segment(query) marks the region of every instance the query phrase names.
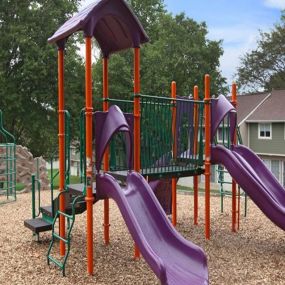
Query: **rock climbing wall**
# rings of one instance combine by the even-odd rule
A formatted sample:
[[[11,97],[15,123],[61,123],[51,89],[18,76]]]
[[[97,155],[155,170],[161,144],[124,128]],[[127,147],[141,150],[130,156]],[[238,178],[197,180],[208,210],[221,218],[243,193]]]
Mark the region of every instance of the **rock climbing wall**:
[[[34,158],[27,148],[20,145],[17,145],[16,152],[16,156],[17,160],[16,164],[17,174],[17,183],[22,183],[26,186],[25,187],[21,192],[26,192],[30,191],[32,186],[31,177],[32,174],[38,174],[41,181],[41,189],[44,190],[49,189],[49,185],[48,174],[46,167],[46,162],[42,157]],[[38,173],[37,171],[38,168]]]

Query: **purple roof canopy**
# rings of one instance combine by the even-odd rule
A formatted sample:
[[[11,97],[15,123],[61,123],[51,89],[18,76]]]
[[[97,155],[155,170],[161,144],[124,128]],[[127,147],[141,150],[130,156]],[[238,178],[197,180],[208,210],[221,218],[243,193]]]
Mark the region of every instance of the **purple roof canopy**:
[[[56,43],[59,48],[64,48],[66,41],[70,35],[78,31],[83,31],[85,37],[95,37],[100,46],[104,56],[107,57],[111,54],[127,48],[138,47],[142,44],[148,42],[149,39],[140,22],[126,2],[123,0],[96,0],[67,21],[55,32],[53,36],[48,39],[48,43]]]

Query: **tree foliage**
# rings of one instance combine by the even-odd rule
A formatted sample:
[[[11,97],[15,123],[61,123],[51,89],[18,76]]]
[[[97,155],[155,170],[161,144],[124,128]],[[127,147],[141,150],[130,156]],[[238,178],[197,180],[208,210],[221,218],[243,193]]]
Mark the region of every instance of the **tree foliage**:
[[[223,52],[220,41],[211,41],[207,39],[207,28],[205,23],[198,23],[182,14],[174,16],[166,12],[164,5],[162,0],[129,0],[129,1],[147,33],[150,38],[150,42],[141,48],[141,90],[143,94],[163,95],[168,96],[170,92],[170,84],[174,79],[177,83],[177,88],[179,96],[187,96],[191,93],[195,84],[199,84],[202,92],[204,74],[209,73],[212,78],[212,90],[213,94],[225,93],[225,80],[221,75],[219,68],[219,59]],[[127,98],[133,90],[133,51],[128,51],[111,56],[109,69],[110,77],[110,97],[117,98]],[[96,92],[97,99],[102,95],[102,64],[99,60],[94,67]]]
[[[42,0],[35,1],[27,0],[2,0],[0,6],[0,91],[0,107],[4,114],[7,129],[15,135],[17,142],[29,147],[34,155],[47,155],[57,147],[57,50],[55,46],[48,44],[47,40],[58,27],[77,10],[78,0],[69,1],[65,0],[52,1]],[[72,108],[79,93],[83,92],[82,84],[84,72],[81,58],[77,54],[77,47],[72,39],[68,45],[66,56],[66,92],[67,104]]]
[[[245,54],[241,60],[241,63],[237,70],[238,76],[238,83],[244,90],[256,92],[262,90],[280,89],[285,88],[285,12],[283,12],[280,23],[276,25],[269,33],[261,32],[261,38],[258,42],[257,48]]]
[[[57,51],[56,46],[47,43],[47,38],[77,10],[80,0],[1,0],[0,6],[0,107],[4,114],[7,129],[16,136],[17,142],[29,147],[34,155],[49,155],[57,146]],[[219,59],[222,54],[221,42],[208,40],[206,23],[198,23],[181,14],[176,16],[169,14],[165,9],[163,0],[128,0],[144,27],[150,38],[150,42],[142,47],[141,70],[142,92],[157,95],[169,95],[171,81],[175,80],[178,84],[178,94],[185,97],[191,93],[194,83],[203,86],[203,77],[205,73],[210,73],[212,77],[212,89],[214,93],[223,93],[224,79],[219,72]],[[76,42],[80,41],[80,35],[76,38],[70,37],[68,41],[65,58],[65,92],[66,108],[71,112],[72,118],[78,118],[79,112],[84,103],[84,65],[78,51],[79,46]],[[110,97],[121,98],[128,98],[133,91],[133,51],[125,51],[111,56],[109,73],[110,81]],[[102,63],[99,59],[94,65],[94,94],[97,99],[102,97]],[[73,119],[73,132],[75,140],[78,134],[78,121]],[[101,104],[94,104],[95,109],[101,109]]]

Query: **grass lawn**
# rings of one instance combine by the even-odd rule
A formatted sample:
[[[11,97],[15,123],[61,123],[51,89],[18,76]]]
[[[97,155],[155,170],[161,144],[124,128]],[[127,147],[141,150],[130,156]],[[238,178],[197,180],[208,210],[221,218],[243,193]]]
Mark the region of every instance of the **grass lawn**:
[[[177,188],[178,191],[193,193],[194,191],[192,187],[178,185]],[[211,194],[218,195],[216,194],[220,194],[220,191],[216,189],[211,189]],[[205,189],[202,189],[200,188],[198,189],[199,193],[204,193],[205,191]]]
[[[71,174],[70,179],[70,184],[75,184],[80,183],[80,177],[76,176],[72,176]],[[59,187],[59,176],[57,173],[56,177],[55,177],[53,182],[54,188],[55,189]],[[48,171],[48,176],[50,182],[51,180],[51,172],[50,170],[46,170]],[[53,172],[54,177],[57,172],[58,174],[58,169],[54,169]]]
[[[24,183],[17,183],[16,186],[16,191],[20,191],[24,189],[26,187]]]

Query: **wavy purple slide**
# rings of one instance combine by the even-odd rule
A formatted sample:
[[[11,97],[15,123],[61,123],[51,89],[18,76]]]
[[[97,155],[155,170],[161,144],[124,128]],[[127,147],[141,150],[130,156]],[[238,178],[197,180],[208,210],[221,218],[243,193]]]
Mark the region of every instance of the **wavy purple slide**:
[[[133,239],[139,247],[144,258],[149,265],[160,280],[163,285],[204,285],[208,284],[208,272],[206,255],[202,249],[184,238],[174,229],[145,179],[139,173],[133,172],[128,174],[126,187],[121,187],[113,176],[106,174],[97,174],[96,179],[97,194],[100,198],[112,198],[117,204],[120,210]]]
[[[211,162],[214,164],[220,164],[224,165],[231,175],[241,187],[250,197],[267,217],[274,223],[282,229],[285,230],[285,189],[283,188],[275,177],[267,168],[260,158],[248,148],[244,146],[233,146],[231,150],[228,149],[220,145],[212,146],[211,153]]]

